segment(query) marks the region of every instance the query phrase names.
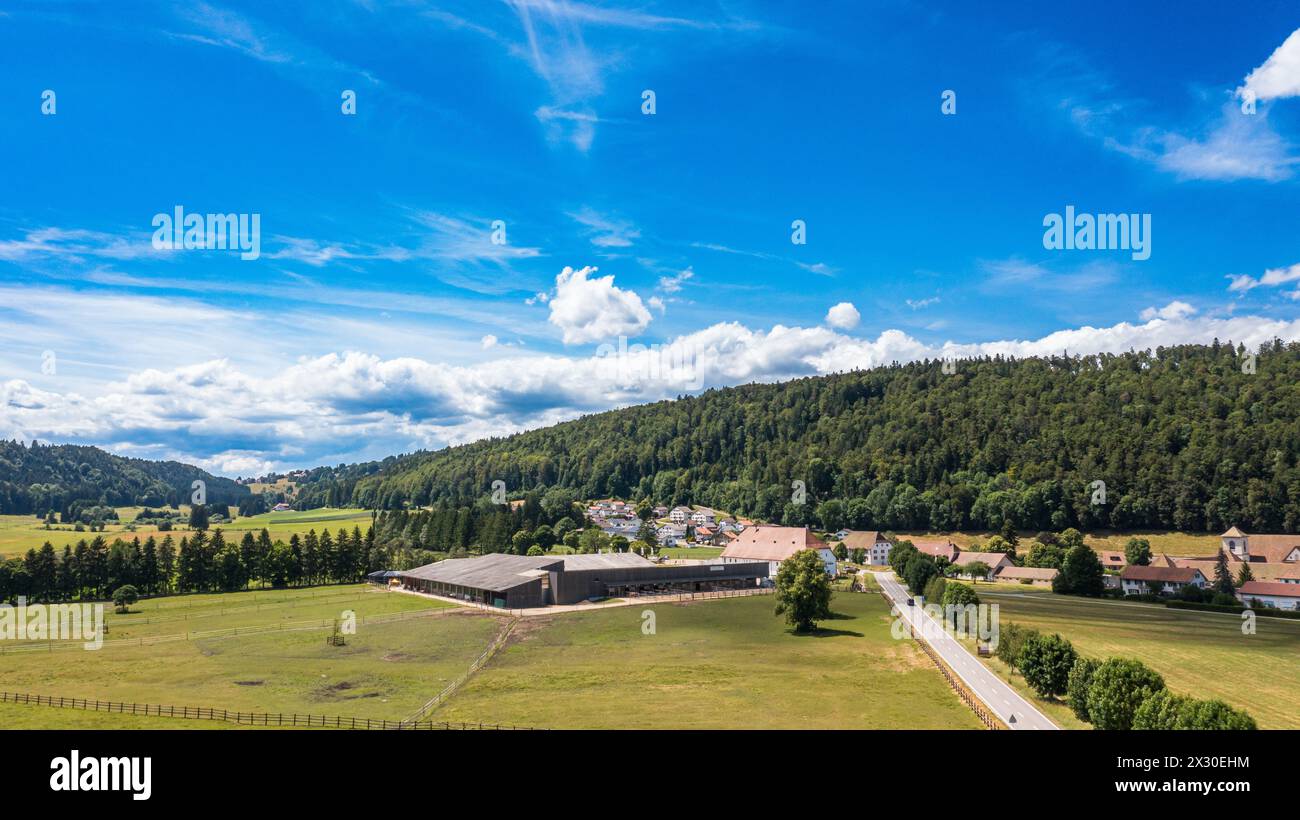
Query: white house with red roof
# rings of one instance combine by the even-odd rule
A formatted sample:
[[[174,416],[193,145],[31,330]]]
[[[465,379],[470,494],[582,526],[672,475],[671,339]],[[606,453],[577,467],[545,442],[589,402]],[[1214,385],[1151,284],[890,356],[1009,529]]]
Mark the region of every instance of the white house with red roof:
[[[1125,594],[1173,594],[1183,587],[1190,584],[1203,589],[1208,583],[1206,576],[1199,569],[1192,567],[1160,566],[1127,565],[1120,574],[1121,584]]]
[[[817,551],[825,566],[827,573],[833,576],[837,571],[837,561],[831,548],[807,527],[752,526],[747,528],[725,548],[721,556],[722,563],[742,563],[758,561],[768,561],[770,577],[775,577],[782,562],[801,551],[811,549]]]
[[[1247,581],[1236,590],[1236,597],[1248,606],[1266,605],[1283,610],[1300,610],[1300,583],[1269,582],[1261,581]]]

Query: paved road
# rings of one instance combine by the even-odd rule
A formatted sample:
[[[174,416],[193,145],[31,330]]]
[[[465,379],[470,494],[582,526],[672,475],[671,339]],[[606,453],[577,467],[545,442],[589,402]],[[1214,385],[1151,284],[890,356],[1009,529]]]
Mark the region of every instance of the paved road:
[[[1012,730],[1039,729],[1050,730],[1059,728],[1007,684],[990,671],[962,645],[942,628],[940,623],[917,607],[906,606],[909,595],[891,572],[872,572],[877,581],[906,621],[919,633],[923,627],[922,619],[929,623],[924,632],[933,648],[979,698]]]

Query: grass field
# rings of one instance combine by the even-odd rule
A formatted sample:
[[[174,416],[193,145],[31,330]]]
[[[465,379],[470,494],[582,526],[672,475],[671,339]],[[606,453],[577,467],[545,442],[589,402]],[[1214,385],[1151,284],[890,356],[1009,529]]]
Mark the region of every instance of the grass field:
[[[773,598],[765,596],[684,604],[638,606],[525,621],[517,637],[433,716],[441,720],[491,720],[564,728],[980,728],[979,722],[952,692],[923,653],[913,643],[896,641],[890,637],[888,607],[878,595],[836,594],[832,608],[842,616],[826,623],[817,635],[798,636],[788,632],[782,619],[772,616]],[[655,635],[642,634],[642,609],[655,611]]]
[[[290,712],[401,719],[462,673],[498,632],[501,620],[431,600],[358,586],[159,599],[137,606],[139,613],[107,616],[109,640],[142,639],[143,645],[109,643],[97,651],[9,651],[0,655],[0,688],[10,691],[131,702],[197,706],[243,711]],[[13,728],[132,727],[198,725],[208,729],[226,726],[215,722],[146,718],[26,705],[0,705],[0,725]],[[331,629],[296,630],[292,627],[317,620],[328,623],[350,608],[360,619],[356,633],[340,648],[325,643]],[[273,627],[283,623],[283,631],[150,642],[164,636],[183,636],[190,630]],[[388,623],[366,624],[366,617],[426,611],[430,616]]]
[[[1150,543],[1153,553],[1165,553],[1178,556],[1213,556],[1221,547],[1221,538],[1216,534],[1190,534],[1174,532],[1151,532],[1115,533],[1108,530],[1085,534],[1085,543],[1095,550],[1113,550],[1122,552],[1129,538],[1144,538]],[[897,538],[948,538],[960,548],[968,548],[977,541],[984,545],[996,532],[956,532],[950,533],[918,532],[898,532]],[[1021,543],[1020,551],[1025,552],[1036,533],[1023,532],[1018,534]]]
[[[981,584],[978,591],[983,603],[999,605],[1001,623],[1013,622],[1066,636],[1082,654],[1094,657],[1126,656],[1139,659],[1160,673],[1173,691],[1202,698],[1219,698],[1252,714],[1262,728],[1300,728],[1300,621],[1262,617],[1256,620],[1257,634],[1243,636],[1238,615],[1170,609],[1160,605],[1077,598],[1036,591],[1021,591]],[[1043,709],[1061,726],[1082,726],[1065,705],[1049,703]],[[995,659],[984,659],[999,675],[1031,697],[1021,678]]]
[[[349,531],[358,526],[365,532],[371,523],[370,511],[358,509],[317,509],[308,511],[291,511],[239,518],[219,525],[227,537],[242,538],[244,531],[259,531],[266,527],[273,539],[287,540],[293,534],[304,534],[313,528],[319,533],[327,528],[334,534],[340,527]],[[0,515],[0,558],[21,555],[29,549],[41,547],[45,541],[50,541],[60,552],[65,544],[73,544],[82,539],[92,539],[98,534],[87,531],[76,532],[71,525],[55,524],[51,530],[46,530],[43,523],[32,516]],[[151,535],[161,538],[170,533],[177,541],[190,530],[185,526],[176,527],[169,533],[159,532],[155,526],[138,526],[133,532],[125,527],[139,513],[140,507],[121,507],[117,510],[121,522],[108,524],[103,534],[108,542],[120,537],[127,541],[137,536],[143,540]],[[188,515],[188,506],[181,509]]]
[[[876,595],[838,594],[832,607],[840,614],[815,635],[795,636],[773,612],[770,596],[678,604],[646,605],[523,619],[508,646],[433,715],[433,719],[549,727],[980,728],[914,643],[892,640],[886,604]],[[422,598],[357,586],[172,597],[143,602],[127,615],[107,614],[109,642],[99,651],[13,649],[0,653],[0,690],[59,696],[261,712],[290,712],[395,719],[406,716],[465,670],[501,629],[502,618]],[[140,717],[29,705],[0,704],[0,726],[11,728],[235,728],[229,723]],[[328,628],[294,630],[315,618],[327,624],[347,608],[362,619],[345,647],[327,645]],[[368,624],[366,618],[395,613],[424,613],[410,620]],[[642,634],[642,610],[656,612],[656,635]],[[241,635],[201,636],[202,631],[248,629]]]

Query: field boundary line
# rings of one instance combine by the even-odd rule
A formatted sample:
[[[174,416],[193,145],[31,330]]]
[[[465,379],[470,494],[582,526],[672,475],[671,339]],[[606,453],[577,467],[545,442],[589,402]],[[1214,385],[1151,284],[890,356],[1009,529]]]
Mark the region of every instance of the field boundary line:
[[[481,723],[425,721],[412,722],[397,720],[351,717],[337,715],[232,711],[210,707],[179,706],[95,700],[80,698],[0,691],[0,703],[23,704],[154,717],[227,722],[243,726],[322,728],[370,730],[530,730],[536,727]]]
[[[411,723],[419,720],[443,703],[448,698],[476,672],[486,664],[505,643],[511,633],[520,620],[518,617],[512,617],[504,625],[488,646],[472,663],[468,669],[436,695],[404,719],[402,723]]]

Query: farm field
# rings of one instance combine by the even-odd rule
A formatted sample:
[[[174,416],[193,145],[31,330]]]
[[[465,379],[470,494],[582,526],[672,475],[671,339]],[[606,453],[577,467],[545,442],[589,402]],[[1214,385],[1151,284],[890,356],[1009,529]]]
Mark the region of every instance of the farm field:
[[[949,688],[927,657],[912,642],[892,639],[888,606],[878,595],[842,593],[834,596],[832,608],[842,616],[824,623],[821,633],[801,637],[787,632],[783,619],[773,616],[773,598],[765,596],[683,604],[658,604],[526,620],[502,651],[432,716],[437,720],[491,720],[561,728],[982,728],[977,719]],[[656,613],[655,635],[642,634],[642,609]]]
[[[463,672],[499,631],[501,619],[466,611],[438,601],[356,586],[165,598],[138,605],[143,611],[128,615],[106,615],[109,643],[99,650],[8,651],[0,655],[0,679],[5,690],[59,696],[261,712],[289,712],[401,719]],[[178,727],[227,728],[227,723],[137,717],[40,706],[0,704],[0,725],[10,728]],[[325,643],[331,624],[346,608],[355,611],[360,623],[341,648]],[[238,627],[253,634],[195,637],[193,632],[231,629]],[[383,623],[366,623],[369,616],[421,616]]]
[[[295,533],[305,534],[313,528],[319,533],[326,528],[335,533],[340,527],[349,531],[358,526],[364,533],[371,523],[370,511],[358,509],[318,509],[306,511],[291,511],[239,518],[219,525],[223,532],[241,539],[245,530],[257,532],[264,528],[268,529],[272,539],[286,540]],[[43,523],[31,515],[0,515],[0,558],[22,555],[29,549],[41,547],[48,540],[60,551],[65,544],[74,544],[84,538],[89,540],[99,533],[76,532],[71,525],[56,524],[46,531]],[[126,529],[126,524],[134,519],[141,507],[118,507],[120,523],[109,523],[102,534],[109,542],[118,537],[128,540],[134,537],[145,538],[152,534],[160,539],[170,533],[176,541],[190,531],[186,526],[175,527],[168,533],[159,531],[156,526],[139,525],[134,531]],[[181,510],[188,516],[188,506],[182,506]]]
[[[1265,617],[1258,618],[1256,635],[1242,635],[1240,618],[1236,615],[1171,609],[1159,605],[1060,596],[1042,592],[1020,592],[981,584],[978,592],[983,603],[999,605],[1001,623],[1013,622],[1064,636],[1084,655],[1100,658],[1122,656],[1137,658],[1160,673],[1173,691],[1202,698],[1217,698],[1251,713],[1262,728],[1300,728],[1300,621]],[[1064,704],[1046,703],[1042,708],[1061,726],[1082,726]],[[1004,679],[1009,681],[1027,697],[1034,697],[1020,678],[995,659],[983,659]]]
[[[1115,533],[1108,530],[1085,534],[1085,543],[1096,551],[1113,550],[1122,552],[1129,538],[1144,538],[1150,543],[1153,554],[1165,553],[1180,556],[1214,556],[1222,544],[1219,534],[1190,534],[1175,532],[1147,532]],[[951,533],[899,532],[897,538],[948,538],[959,547],[967,548],[977,541],[984,545],[996,533],[988,532]],[[1021,542],[1021,552],[1026,550],[1035,533],[1023,532],[1018,534]]]

